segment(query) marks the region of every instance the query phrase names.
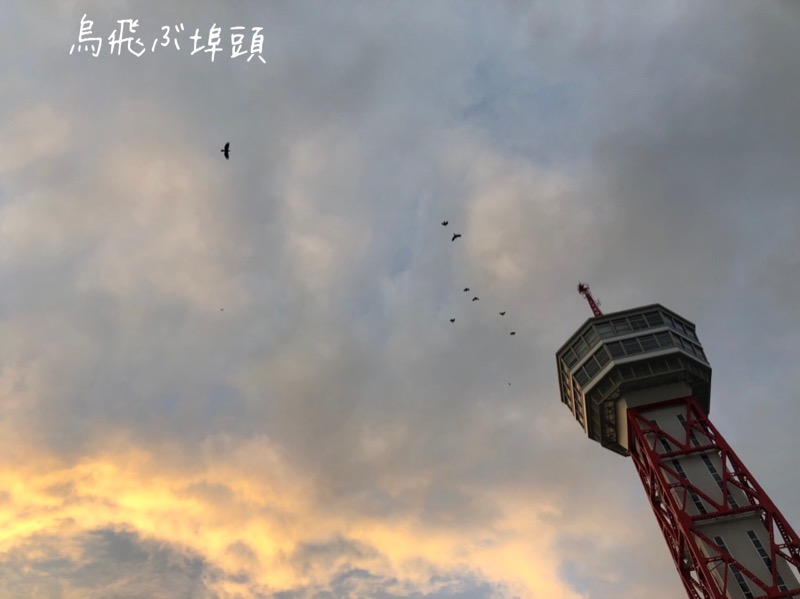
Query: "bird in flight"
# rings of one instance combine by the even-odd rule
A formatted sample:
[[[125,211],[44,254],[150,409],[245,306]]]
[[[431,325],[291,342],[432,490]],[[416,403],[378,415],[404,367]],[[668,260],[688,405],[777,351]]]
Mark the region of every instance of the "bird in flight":
[[[229,152],[230,142],[226,142],[226,143],[223,149],[219,150],[222,152],[223,152],[226,159],[229,159]]]
[[[513,330],[510,334],[512,336],[514,336],[516,334]]]
[[[464,292],[469,292],[470,289],[467,287],[465,287],[463,291]]]
[[[473,301],[477,301],[480,299],[476,296],[474,297],[473,297],[472,301],[475,302]]]
[[[447,226],[449,222],[449,221],[446,221],[446,220],[441,223],[443,227],[444,226]]]
[[[503,316],[507,313],[504,311],[502,312],[500,312],[499,315]]]
[[[463,235],[459,234],[453,234],[451,241],[455,241],[456,239],[461,237]]]
[[[452,323],[456,322],[455,321],[455,318],[451,318],[450,321]]]

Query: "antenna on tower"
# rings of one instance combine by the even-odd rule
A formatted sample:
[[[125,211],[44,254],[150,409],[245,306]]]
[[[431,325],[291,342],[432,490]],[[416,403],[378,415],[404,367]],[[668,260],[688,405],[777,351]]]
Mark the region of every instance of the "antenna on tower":
[[[603,315],[599,307],[601,302],[595,300],[592,295],[590,291],[589,285],[585,283],[579,282],[577,289],[580,294],[585,297],[588,302],[595,318],[596,317]]]

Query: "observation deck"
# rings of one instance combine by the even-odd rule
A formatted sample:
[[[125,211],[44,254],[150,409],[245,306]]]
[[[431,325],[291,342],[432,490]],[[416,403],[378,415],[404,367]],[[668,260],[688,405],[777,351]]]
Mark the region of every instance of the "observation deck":
[[[711,368],[695,332],[694,324],[659,304],[646,306],[593,317],[587,320],[556,353],[561,401],[567,405],[588,436],[606,448],[624,456],[630,456],[628,449],[627,409],[689,395],[693,396],[707,416],[710,408]]]

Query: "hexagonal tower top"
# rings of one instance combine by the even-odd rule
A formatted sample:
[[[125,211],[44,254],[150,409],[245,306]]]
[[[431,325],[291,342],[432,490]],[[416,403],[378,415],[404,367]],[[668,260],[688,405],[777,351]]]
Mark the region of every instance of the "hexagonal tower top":
[[[609,449],[624,456],[629,455],[626,412],[629,407],[637,407],[670,399],[692,395],[707,415],[710,408],[711,368],[695,332],[695,325],[659,304],[646,306],[593,317],[587,320],[556,353],[561,399],[570,409],[589,437]]]

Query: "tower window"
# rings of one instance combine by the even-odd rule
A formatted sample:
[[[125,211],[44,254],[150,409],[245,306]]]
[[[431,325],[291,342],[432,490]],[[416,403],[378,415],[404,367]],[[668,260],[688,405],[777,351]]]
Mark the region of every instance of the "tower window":
[[[600,370],[600,366],[595,358],[591,356],[587,361],[584,366],[585,371],[589,377],[593,377]]]
[[[630,332],[631,328],[627,320],[623,318],[619,319],[613,321],[613,325],[614,327],[615,333],[619,334],[621,333]]]
[[[722,477],[710,459],[707,454],[703,454],[702,459],[711,474],[721,490],[723,489],[723,481]],[[729,505],[734,508],[739,508],[738,504],[729,490],[727,496]]]
[[[657,438],[665,452],[671,452],[671,447],[669,443],[662,435],[657,422],[655,419],[650,419],[651,425],[656,428],[655,433],[657,436]]]
[[[625,351],[623,350],[621,342],[608,343],[607,347],[613,359],[614,358],[619,358],[625,356]]]
[[[671,335],[667,332],[656,333],[655,337],[661,348],[665,348],[674,346],[674,342],[672,340]]]
[[[594,328],[590,328],[583,336],[583,338],[589,346],[593,345],[597,342],[599,338],[597,333]]]
[[[602,347],[597,353],[596,351],[595,357],[602,368],[609,360],[608,352]]]
[[[743,575],[735,564],[730,564],[730,570],[733,574],[736,581],[743,593],[745,598],[750,599],[755,598],[749,587]],[[730,553],[721,536],[716,536],[712,538],[716,544],[723,549],[726,553],[730,554]]]
[[[659,348],[657,341],[653,335],[647,335],[639,338],[642,348],[646,352],[655,350]]]
[[[706,514],[707,512],[706,508],[698,494],[691,488],[687,490],[692,501],[699,514]],[[678,459],[672,459],[670,461],[673,467],[680,477],[687,480],[689,479]],[[669,452],[669,444],[665,439],[660,438],[663,447]]]
[[[702,445],[701,444],[695,433],[693,429],[688,430],[689,434],[691,443],[694,447]],[[687,430],[687,422],[682,414],[679,414],[677,417],[679,421],[685,430]],[[707,459],[707,456],[702,456]]]
[[[772,561],[768,553],[759,539],[753,530],[748,530],[747,535],[767,568],[771,573]],[[779,590],[783,592],[789,590],[787,586],[779,573],[777,574],[777,581]]]
[[[624,350],[627,355],[641,353],[641,349],[638,340],[634,338],[635,339],[627,339],[622,342]]]
[[[693,344],[694,353],[699,357],[707,361],[704,353],[702,349],[699,345],[695,344]]]
[[[605,323],[599,323],[595,325],[596,330],[601,337],[608,337],[613,335],[613,327],[611,323],[607,322]]]
[[[650,326],[653,327],[663,325],[663,320],[661,316],[658,312],[651,312],[646,314],[645,313],[645,318]]]

